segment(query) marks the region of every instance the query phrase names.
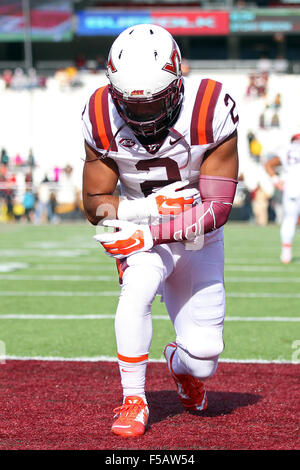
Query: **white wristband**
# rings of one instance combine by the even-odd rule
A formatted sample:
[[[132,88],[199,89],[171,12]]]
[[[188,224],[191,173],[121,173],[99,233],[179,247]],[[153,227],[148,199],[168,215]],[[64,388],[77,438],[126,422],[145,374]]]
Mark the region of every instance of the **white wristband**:
[[[271,177],[273,184],[277,184],[279,182],[279,178],[278,175],[274,175]]]

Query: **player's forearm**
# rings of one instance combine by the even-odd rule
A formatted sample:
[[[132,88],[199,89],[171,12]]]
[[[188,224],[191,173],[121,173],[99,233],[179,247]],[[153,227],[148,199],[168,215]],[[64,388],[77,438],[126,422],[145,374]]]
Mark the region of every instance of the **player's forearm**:
[[[83,203],[85,214],[90,223],[94,225],[98,225],[104,218],[109,219],[115,219],[117,214],[119,202],[119,197],[112,195],[100,195],[87,193],[83,195]]]
[[[154,245],[173,242],[177,241],[192,240],[196,237],[212,231],[219,228],[227,222],[232,206],[236,189],[237,181],[231,178],[204,176],[200,176],[199,186],[202,203],[195,206],[179,215],[173,220],[157,225],[151,227],[151,233],[154,241]]]

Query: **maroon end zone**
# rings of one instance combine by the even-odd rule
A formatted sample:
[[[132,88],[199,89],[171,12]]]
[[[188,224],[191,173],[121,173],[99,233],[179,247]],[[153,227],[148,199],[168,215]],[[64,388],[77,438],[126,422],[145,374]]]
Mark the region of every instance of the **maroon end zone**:
[[[0,450],[40,449],[49,450],[61,449],[88,450],[148,449],[155,450],[294,450],[300,448],[299,431],[299,388],[300,364],[249,364],[221,363],[215,376],[207,382],[209,409],[202,414],[184,412],[175,391],[175,386],[167,370],[166,363],[149,363],[147,377],[147,395],[150,408],[150,422],[145,436],[131,439],[114,436],[110,431],[113,415],[113,408],[121,404],[121,390],[117,363],[99,362],[18,361],[9,360],[0,366],[0,387],[1,401],[0,424]]]

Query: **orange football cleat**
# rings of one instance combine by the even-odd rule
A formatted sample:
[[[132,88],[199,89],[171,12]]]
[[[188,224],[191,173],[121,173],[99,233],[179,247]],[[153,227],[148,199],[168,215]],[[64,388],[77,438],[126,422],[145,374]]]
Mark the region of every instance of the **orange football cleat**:
[[[144,434],[148,419],[149,413],[148,405],[144,401],[142,397],[136,396],[129,396],[125,398],[124,402],[121,406],[114,409],[116,419],[113,424],[111,429],[114,434],[125,437],[136,437]]]
[[[167,361],[168,367],[177,387],[177,392],[179,396],[181,402],[185,409],[189,410],[204,411],[207,407],[207,398],[205,389],[204,385],[202,381],[188,374],[175,374],[173,370],[172,363],[174,354],[177,348],[177,344],[174,342],[170,343],[165,347],[164,354]]]

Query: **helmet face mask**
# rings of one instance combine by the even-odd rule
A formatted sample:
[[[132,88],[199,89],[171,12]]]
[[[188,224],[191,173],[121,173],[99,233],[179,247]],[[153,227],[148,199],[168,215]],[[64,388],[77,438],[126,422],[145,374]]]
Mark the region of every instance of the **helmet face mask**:
[[[181,78],[181,56],[178,46],[170,34],[164,29],[155,25],[142,24],[129,28],[121,33],[112,45],[108,58],[107,75],[110,82],[109,90],[118,113],[137,136],[149,137],[158,135],[168,130],[178,115],[180,110],[183,96],[183,88]]]
[[[126,123],[133,131],[136,135],[145,137],[150,136],[154,136],[163,132],[172,124],[179,111],[182,99],[182,95],[179,86],[173,82],[167,89],[162,92],[158,93],[151,98],[124,98],[123,95],[115,90],[110,85],[109,89],[115,105],[120,115]]]

